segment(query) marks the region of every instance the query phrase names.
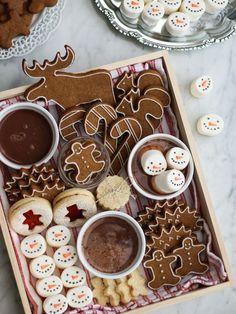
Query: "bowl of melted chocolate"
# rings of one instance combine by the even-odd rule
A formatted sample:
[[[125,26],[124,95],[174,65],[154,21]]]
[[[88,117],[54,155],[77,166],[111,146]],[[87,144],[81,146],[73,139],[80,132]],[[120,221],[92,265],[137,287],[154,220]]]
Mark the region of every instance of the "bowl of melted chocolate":
[[[29,167],[33,164],[38,165],[48,161],[54,154],[59,141],[59,135],[56,122],[51,114],[45,109],[38,105],[31,103],[24,102],[12,105],[11,105],[0,112],[0,160],[5,164],[12,168],[18,169],[24,167]]]
[[[135,220],[127,214],[120,212],[107,211],[96,215],[89,219],[81,229],[78,237],[77,244],[78,255],[81,262],[88,271],[101,278],[116,279],[128,275],[140,265],[144,256],[146,243],[144,234],[141,228]]]

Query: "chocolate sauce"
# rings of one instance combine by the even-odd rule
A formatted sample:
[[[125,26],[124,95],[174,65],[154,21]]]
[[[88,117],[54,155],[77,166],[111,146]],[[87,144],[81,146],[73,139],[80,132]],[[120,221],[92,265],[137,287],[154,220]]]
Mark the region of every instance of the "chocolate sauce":
[[[20,109],[12,112],[5,116],[0,123],[0,145],[1,153],[9,160],[17,164],[26,165],[36,163],[45,157],[51,148],[53,140],[53,136],[51,126],[43,115],[35,111],[28,109]]]
[[[95,269],[104,273],[116,273],[124,270],[130,266],[136,258],[138,251],[138,237],[132,225],[120,218],[112,217],[107,217],[97,221],[90,226],[84,235],[83,244],[83,248],[85,256],[89,264]]]

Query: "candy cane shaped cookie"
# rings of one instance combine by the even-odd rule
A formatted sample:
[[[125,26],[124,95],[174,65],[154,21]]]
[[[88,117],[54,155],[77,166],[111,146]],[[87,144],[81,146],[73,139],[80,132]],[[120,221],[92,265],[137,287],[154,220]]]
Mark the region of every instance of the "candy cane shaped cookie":
[[[108,126],[117,119],[117,114],[114,108],[111,106],[107,104],[97,104],[92,108],[90,109],[85,117],[84,124],[85,132],[89,135],[95,135],[98,131],[102,121],[103,123],[104,121],[104,138],[103,142],[106,147],[111,155],[115,153],[117,146],[117,140],[110,137],[108,130]]]
[[[65,112],[62,116],[59,123],[59,130],[61,135],[63,139],[67,141],[71,140],[79,135],[77,129],[76,131],[75,125],[83,120],[84,116],[86,111],[80,107],[74,106],[76,107],[69,108],[71,109],[65,111]]]
[[[124,117],[126,118],[121,118],[116,121],[113,125],[110,130],[110,136],[114,139],[120,139],[122,136],[122,141],[118,147],[118,149],[113,158],[111,164],[111,173],[114,174],[118,174],[120,170],[124,165],[125,164],[130,153],[135,144],[139,141],[142,136],[142,128],[138,120],[132,117]]]

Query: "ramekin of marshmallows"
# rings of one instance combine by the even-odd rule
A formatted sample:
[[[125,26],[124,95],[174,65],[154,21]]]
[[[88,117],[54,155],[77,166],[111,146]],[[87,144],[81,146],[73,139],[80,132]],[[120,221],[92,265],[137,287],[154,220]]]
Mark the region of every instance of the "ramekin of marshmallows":
[[[151,199],[158,200],[170,199],[176,197],[181,194],[187,189],[193,178],[194,168],[192,157],[190,152],[186,145],[176,137],[166,134],[154,134],[146,137],[136,144],[130,155],[128,163],[128,172],[129,178],[132,184],[137,191],[146,197]]]
[[[124,19],[128,20],[131,23],[135,23],[139,22],[143,23],[148,27],[155,27],[160,20],[165,16],[166,17],[165,28],[170,35],[178,37],[185,36],[189,30],[191,22],[194,22],[200,19],[205,12],[213,15],[217,14],[227,6],[229,0],[121,0],[120,11]]]

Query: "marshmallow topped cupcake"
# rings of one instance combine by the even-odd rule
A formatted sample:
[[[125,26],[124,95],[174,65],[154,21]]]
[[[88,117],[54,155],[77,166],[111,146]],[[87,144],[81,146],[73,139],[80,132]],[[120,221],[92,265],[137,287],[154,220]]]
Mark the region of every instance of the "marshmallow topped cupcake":
[[[183,0],[182,5],[181,3],[180,11],[188,15],[188,16],[191,21],[195,21],[201,18],[205,11],[205,4],[203,0]]]
[[[155,0],[150,2],[145,6],[145,7],[142,13],[142,20],[149,26],[153,26],[163,17],[165,12],[164,7],[161,3]]]
[[[176,13],[172,13],[168,18],[166,22],[166,30],[172,35],[178,37],[184,36],[187,32],[189,30],[190,24],[190,20],[188,16],[184,13],[180,12],[174,12]]]

